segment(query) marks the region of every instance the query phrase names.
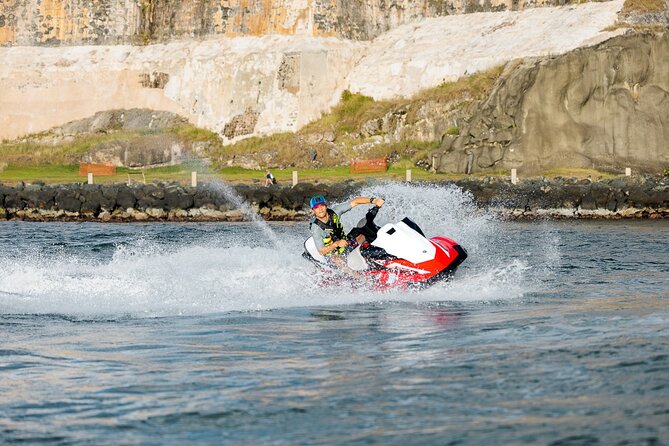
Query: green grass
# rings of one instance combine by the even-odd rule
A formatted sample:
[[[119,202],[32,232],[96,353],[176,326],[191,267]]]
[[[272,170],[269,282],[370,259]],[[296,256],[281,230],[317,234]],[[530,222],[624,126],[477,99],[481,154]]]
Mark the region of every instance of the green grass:
[[[0,183],[11,185],[18,183],[19,181],[32,182],[39,180],[49,184],[81,183],[87,181],[87,176],[78,176],[78,165],[50,165],[22,166],[8,165],[0,174]],[[143,170],[147,183],[155,181],[175,181],[185,184],[190,184],[192,170],[203,172],[201,168],[194,167],[185,163],[184,165],[159,167]],[[142,170],[123,168],[117,168],[116,176],[94,176],[95,184],[118,183],[127,183],[129,178],[133,182],[139,182],[143,181],[141,174]],[[201,173],[199,178],[203,179],[206,175]]]
[[[407,159],[390,165],[386,172],[351,174],[348,166],[343,166],[316,168],[299,168],[271,169],[281,186],[292,184],[293,171],[298,171],[298,182],[324,183],[329,184],[349,180],[363,181],[370,178],[380,180],[405,181],[407,169],[411,169],[412,181],[436,181],[457,180],[465,178],[510,177],[508,169],[491,172],[477,173],[469,176],[462,173],[454,174],[446,174],[432,173],[416,167]],[[190,185],[192,171],[198,171],[198,180],[204,182],[220,180],[235,184],[264,184],[265,176],[264,170],[245,169],[239,167],[209,168],[186,163],[179,165],[144,169],[146,182],[177,182],[184,185]],[[48,184],[84,183],[88,178],[78,176],[78,165],[13,166],[8,164],[0,174],[0,184],[14,185],[20,181],[29,183],[41,180]],[[561,168],[545,171],[542,175],[548,178],[562,177],[583,178],[590,178],[594,180],[605,180],[622,176],[592,169]],[[124,168],[117,168],[117,175],[110,177],[95,176],[93,181],[97,184],[118,183],[127,183],[129,171],[133,182],[142,182],[142,176],[135,173],[142,171]]]
[[[0,158],[4,163],[14,165],[43,165],[52,164],[57,165],[76,164],[86,152],[95,146],[113,141],[139,141],[147,137],[159,137],[164,134],[173,134],[183,141],[198,142],[209,142],[214,149],[221,146],[218,135],[214,132],[196,127],[189,124],[183,126],[162,130],[118,131],[99,134],[81,134],[71,141],[64,141],[56,145],[37,142],[46,139],[50,136],[48,132],[34,135],[23,141],[3,141],[0,145]]]
[[[466,99],[466,100],[479,98],[484,95],[492,88],[504,69],[504,64],[475,74],[460,78],[455,81],[445,82],[438,86],[433,88],[422,90],[413,97],[411,101],[440,101],[445,102],[449,101]]]
[[[14,184],[20,181],[31,182],[37,180],[41,180],[47,183],[65,183],[78,182],[83,181],[78,176],[78,165],[53,165],[23,166],[7,165],[0,174],[0,183],[7,184]]]
[[[198,142],[207,142],[215,144],[221,144],[217,133],[206,129],[200,128],[190,124],[188,124],[183,126],[172,128],[168,130],[169,132],[179,136],[189,141]]]
[[[80,135],[71,141],[65,141],[55,145],[44,143],[34,142],[48,137],[48,133],[38,134],[23,142],[19,141],[3,142],[0,146],[0,157],[6,164],[23,165],[41,165],[52,164],[57,165],[76,164],[84,153],[97,145],[117,140],[131,140],[140,138],[150,135],[156,135],[162,132],[146,130],[132,132],[118,131],[101,134],[86,134]],[[196,140],[203,140],[201,134],[206,131],[197,128],[197,132],[191,130],[192,135],[200,137]],[[166,131],[170,133],[188,132],[190,130],[177,128]]]
[[[317,133],[327,131],[334,131],[338,134],[354,132],[358,130],[363,124],[371,119],[381,117],[397,105],[397,101],[376,101],[372,98],[364,95],[351,93],[347,90],[342,93],[341,100],[329,113],[324,114],[318,119],[306,125],[299,133]]]
[[[273,169],[272,172],[277,179],[280,185],[292,184],[293,171],[297,171],[299,182],[330,183],[351,179],[362,180],[369,178],[395,180],[401,181],[405,179],[406,169],[411,168],[413,180],[437,180],[463,177],[460,175],[433,174],[418,168],[407,167],[407,163],[401,162],[390,166],[387,172],[354,174],[350,173],[348,166],[302,169]],[[209,169],[186,164],[181,165],[144,169],[144,173],[147,183],[163,181],[174,181],[185,185],[190,184],[192,171],[198,171],[198,181],[224,180],[231,183],[248,184],[264,184],[265,170],[255,170],[236,167],[227,167],[219,169]],[[13,166],[9,165],[0,174],[0,184],[13,185],[21,181],[31,183],[39,180],[49,184],[83,183],[87,181],[87,177],[78,175],[78,165]],[[118,183],[128,183],[128,171],[132,182],[142,182],[140,170],[118,168],[116,176],[95,176],[93,181],[97,184]]]

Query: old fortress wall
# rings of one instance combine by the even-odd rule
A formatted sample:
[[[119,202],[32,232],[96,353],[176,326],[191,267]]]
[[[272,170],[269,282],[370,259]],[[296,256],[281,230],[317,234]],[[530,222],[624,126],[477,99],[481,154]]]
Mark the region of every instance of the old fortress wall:
[[[375,0],[362,2],[354,0],[87,0],[5,0],[0,3],[0,45],[22,45],[134,44],[188,37],[223,36],[230,37],[267,35],[272,34],[338,37],[356,40],[369,40],[399,25],[423,18],[475,12],[518,10],[536,6],[565,4],[558,0],[521,1],[513,0],[452,1],[432,0],[404,0],[397,1]]]
[[[622,0],[549,8],[535,8],[524,11],[485,12],[424,19],[398,26],[370,41],[312,35],[333,33],[346,34],[336,19],[316,20],[321,3],[281,3],[288,18],[277,20],[278,14],[262,15],[273,24],[254,29],[262,36],[175,38],[189,29],[191,34],[218,29],[209,22],[214,7],[228,2],[138,2],[129,0],[101,1],[15,1],[0,2],[1,30],[6,45],[0,49],[0,137],[9,140],[29,133],[40,132],[108,109],[143,108],[176,112],[195,124],[218,132],[226,143],[245,137],[297,130],[336,103],[345,88],[380,99],[396,96],[407,96],[419,90],[521,57],[564,53],[579,46],[603,40],[616,33],[604,30],[615,22]],[[414,8],[429,10],[432,6],[407,2],[405,7],[372,7],[374,2],[365,4],[371,15],[361,15],[369,29],[390,26],[389,17]],[[229,16],[240,18],[233,29],[250,31],[247,21],[260,3],[233,6]],[[268,32],[280,25],[297,31],[300,17],[312,17],[311,31],[298,36]],[[141,29],[149,29],[152,36],[169,35],[174,38],[142,46],[126,43],[139,35]],[[145,15],[169,22],[169,28],[147,26]],[[343,8],[332,16],[351,12]],[[76,18],[76,26],[63,26]],[[200,27],[190,26],[199,18]],[[198,7],[209,13],[198,14]],[[91,45],[102,40],[108,44]],[[305,8],[308,14],[297,14]]]

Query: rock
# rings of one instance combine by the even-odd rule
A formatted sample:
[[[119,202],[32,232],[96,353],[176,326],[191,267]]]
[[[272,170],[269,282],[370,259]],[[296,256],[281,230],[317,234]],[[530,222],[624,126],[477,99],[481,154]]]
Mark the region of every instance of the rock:
[[[178,135],[169,134],[148,135],[137,137],[127,140],[115,140],[99,144],[93,147],[81,157],[81,161],[87,163],[97,163],[112,164],[116,166],[137,168],[153,166],[172,165],[180,163],[184,158],[186,151]]]
[[[177,208],[183,209],[187,209],[193,206],[193,196],[190,195],[180,187],[168,187],[165,191],[164,207],[163,208],[167,210]]]
[[[498,142],[503,144],[511,141],[514,139],[514,135],[512,131],[508,130],[504,130],[500,131],[496,131],[492,133],[490,138],[490,142]]]
[[[81,196],[78,190],[74,189],[61,188],[56,194],[54,204],[57,208],[67,212],[74,213],[80,212],[82,204]]]
[[[160,208],[148,208],[144,211],[148,216],[152,218],[161,220],[167,218],[168,214],[164,209]]]
[[[129,209],[134,208],[137,201],[133,191],[130,187],[125,185],[120,185],[122,186],[118,186],[116,196],[116,207],[123,209]]]
[[[0,196],[4,197],[5,206],[0,206],[0,219],[21,219],[37,221],[72,220],[129,221],[164,220],[183,221],[241,221],[249,218],[238,209],[239,205],[224,199],[233,192],[216,185],[193,188],[171,183],[145,185],[78,185],[43,186],[39,189],[23,190],[0,186]],[[527,178],[514,186],[506,178],[486,177],[482,179],[468,178],[459,181],[454,184],[471,195],[479,205],[511,216],[568,218],[663,218],[669,216],[669,186],[665,180],[652,177],[646,178],[604,181],[565,179]],[[294,187],[266,188],[262,186],[237,185],[231,189],[256,212],[270,220],[285,220],[306,219],[311,214],[307,202],[312,195],[323,194],[332,202],[340,202],[356,195],[364,183],[348,181],[329,185],[300,183]],[[140,208],[139,203],[153,196],[164,197],[165,206]],[[453,157],[454,162],[461,162],[467,155],[463,153],[447,152],[440,157]],[[107,208],[97,204],[104,200],[114,203]],[[134,202],[134,206],[123,206]],[[48,197],[56,197],[52,202]],[[47,198],[39,199],[40,194]]]
[[[53,130],[57,134],[104,133],[120,130],[130,131],[154,129],[152,130],[171,128],[186,124],[188,122],[185,118],[170,112],[147,109],[133,108],[134,109],[116,110],[111,110],[99,112],[88,118],[70,122]]]
[[[175,210],[170,210],[168,213],[168,219],[171,221],[178,221],[186,219],[189,215],[189,212],[186,211],[182,209],[173,209]]]
[[[374,135],[376,135],[381,132],[383,124],[383,118],[374,118],[364,123],[361,127],[360,131],[363,137],[368,137]]]

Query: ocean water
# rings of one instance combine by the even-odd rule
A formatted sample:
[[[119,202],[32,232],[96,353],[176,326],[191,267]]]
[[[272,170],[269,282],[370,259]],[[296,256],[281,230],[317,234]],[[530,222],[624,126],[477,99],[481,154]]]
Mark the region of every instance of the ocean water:
[[[669,221],[561,221],[505,222],[480,209],[460,189],[431,186],[380,185],[361,192],[388,200],[376,221],[383,223],[409,216],[429,235],[447,235],[468,248],[469,256],[452,281],[421,291],[367,291],[348,286],[320,287],[318,273],[300,254],[309,229],[306,223],[126,224],[0,222],[0,444],[113,445],[252,444],[449,444],[642,445],[669,444]],[[362,205],[344,216],[348,227],[365,213]]]

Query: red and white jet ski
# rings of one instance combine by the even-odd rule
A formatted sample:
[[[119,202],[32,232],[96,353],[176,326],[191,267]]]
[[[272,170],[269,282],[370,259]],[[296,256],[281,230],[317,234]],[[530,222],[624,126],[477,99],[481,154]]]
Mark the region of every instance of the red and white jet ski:
[[[380,228],[374,224],[373,220],[379,208],[374,206],[361,221],[348,233],[349,249],[347,256],[347,264],[351,271],[343,271],[330,266],[328,258],[318,252],[314,241],[311,237],[305,241],[305,251],[303,256],[313,262],[325,272],[325,282],[335,284],[348,276],[379,289],[416,287],[420,288],[429,286],[437,282],[449,280],[453,275],[458,267],[467,257],[467,251],[451,239],[439,236],[427,239],[421,229],[407,217],[397,223],[389,223]]]

